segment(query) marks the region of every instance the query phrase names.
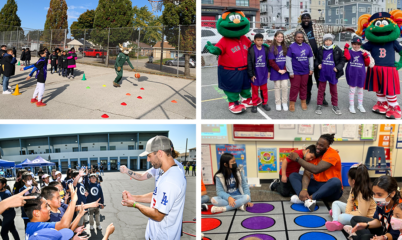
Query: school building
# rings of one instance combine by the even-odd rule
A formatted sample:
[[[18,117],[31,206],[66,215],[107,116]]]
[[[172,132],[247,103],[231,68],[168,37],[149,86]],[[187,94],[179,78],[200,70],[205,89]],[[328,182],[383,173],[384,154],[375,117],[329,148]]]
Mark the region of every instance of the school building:
[[[27,159],[34,160],[38,155],[44,159],[55,163],[56,169],[65,173],[68,168],[73,168],[85,166],[98,165],[103,164],[105,170],[109,171],[114,170],[119,170],[120,165],[126,165],[129,169],[136,170],[146,170],[151,167],[146,157],[139,156],[145,149],[147,141],[151,138],[157,135],[161,135],[169,137],[169,131],[126,131],[122,132],[108,132],[86,133],[62,134],[52,135],[30,136],[14,138],[0,138],[0,159],[14,161],[17,165]]]

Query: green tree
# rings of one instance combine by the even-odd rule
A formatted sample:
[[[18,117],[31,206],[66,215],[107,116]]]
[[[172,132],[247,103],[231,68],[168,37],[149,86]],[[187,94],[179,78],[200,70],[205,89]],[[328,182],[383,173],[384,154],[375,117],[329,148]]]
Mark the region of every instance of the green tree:
[[[131,0],[99,0],[98,6],[95,11],[94,28],[91,32],[91,40],[95,43],[107,48],[107,56],[109,56],[109,46],[110,46],[115,47],[119,44],[133,39],[134,30],[133,29],[133,18],[134,14]],[[108,28],[110,28],[110,35],[108,32]],[[109,34],[109,45],[108,44],[108,36]],[[108,61],[106,63],[108,66]]]
[[[149,11],[147,5],[140,8],[134,6],[133,10],[134,12],[133,27],[137,29],[134,36],[134,40],[138,40],[138,34],[140,31],[140,42],[146,43],[153,46],[156,42],[161,40],[161,33],[162,25],[161,18],[153,15],[151,11]]]
[[[16,0],[7,0],[7,2],[3,7],[0,12],[0,31],[17,31],[17,29],[22,30],[21,25],[21,21],[17,14],[18,7],[15,1]]]
[[[180,52],[184,51],[185,61],[185,67],[184,76],[190,76],[189,61],[190,56],[192,52],[195,52],[196,48],[196,30],[195,26],[188,26],[191,25],[195,25],[196,21],[196,0],[181,0],[177,6],[174,1],[169,1],[165,2],[164,9],[162,16],[162,21],[164,25],[164,33],[167,41],[171,45],[177,48],[178,47],[180,48]],[[179,44],[179,38],[180,40],[180,47]],[[180,32],[179,29],[179,24],[180,25]]]
[[[145,33],[143,34],[141,33],[142,42],[146,43],[153,46],[156,42],[161,41],[162,35],[162,18],[160,15],[159,17],[155,17],[149,22],[148,26],[145,30]]]
[[[90,32],[93,27],[94,23],[95,14],[95,10],[87,10],[87,11],[81,14],[77,20],[78,21],[74,21],[70,27],[71,29],[71,34],[74,38],[79,39],[83,39],[84,37],[85,32],[86,34],[85,38],[88,40],[90,36]],[[87,31],[83,30],[81,29],[87,29]]]
[[[46,18],[45,26],[44,27],[45,31],[42,38],[44,41],[48,42],[52,39],[52,43],[59,43],[64,40],[65,36],[65,31],[68,27],[67,6],[66,0],[51,0]]]

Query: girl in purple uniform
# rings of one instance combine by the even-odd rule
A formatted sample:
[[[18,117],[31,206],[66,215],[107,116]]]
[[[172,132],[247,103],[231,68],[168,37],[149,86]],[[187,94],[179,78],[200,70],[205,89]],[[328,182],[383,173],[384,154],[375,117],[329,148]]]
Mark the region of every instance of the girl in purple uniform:
[[[331,96],[332,108],[335,114],[340,115],[341,112],[338,106],[337,86],[338,80],[344,73],[343,68],[344,68],[345,60],[342,50],[337,46],[333,44],[333,35],[329,34],[325,34],[323,37],[324,45],[318,49],[318,55],[316,59],[316,65],[320,70],[319,80],[320,82],[317,97],[317,107],[315,113],[321,116],[322,112],[322,108],[325,90],[326,88],[327,82],[329,82]]]

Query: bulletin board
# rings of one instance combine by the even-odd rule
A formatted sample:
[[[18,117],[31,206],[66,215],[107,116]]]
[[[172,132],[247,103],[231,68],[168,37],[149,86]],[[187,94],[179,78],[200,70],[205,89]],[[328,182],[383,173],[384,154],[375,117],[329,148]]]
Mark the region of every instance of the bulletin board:
[[[377,137],[378,127],[376,124],[367,125],[359,124],[233,124],[233,140],[236,141],[317,141],[322,134],[331,133],[335,133],[335,141],[376,141]]]

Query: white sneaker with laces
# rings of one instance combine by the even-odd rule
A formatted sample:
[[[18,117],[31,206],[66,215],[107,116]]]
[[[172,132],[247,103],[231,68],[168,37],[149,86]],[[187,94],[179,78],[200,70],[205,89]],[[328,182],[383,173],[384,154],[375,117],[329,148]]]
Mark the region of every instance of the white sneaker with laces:
[[[12,93],[8,90],[4,91],[3,90],[3,94],[10,94]]]
[[[286,103],[282,103],[282,106],[284,111],[288,111],[288,107]]]
[[[241,206],[237,209],[240,210],[244,212],[246,211],[246,206],[244,205]]]
[[[292,203],[299,204],[303,203],[305,202],[301,201],[297,195],[293,195],[290,200]]]
[[[276,104],[276,109],[277,111],[281,111],[281,105],[280,104]]]
[[[356,108],[352,105],[349,106],[349,111],[354,114],[356,113],[355,109]]]
[[[357,107],[360,112],[365,113],[366,111],[363,106],[364,105],[358,105],[358,107]]]
[[[225,207],[221,207],[213,206],[211,209],[211,213],[215,213],[224,212],[226,211],[226,208]]]
[[[307,199],[306,201],[305,199],[304,206],[306,207],[311,211],[309,212],[313,212],[315,209],[316,204],[316,200]]]
[[[99,226],[97,226],[98,231],[99,230],[102,230],[102,228],[100,224]]]

